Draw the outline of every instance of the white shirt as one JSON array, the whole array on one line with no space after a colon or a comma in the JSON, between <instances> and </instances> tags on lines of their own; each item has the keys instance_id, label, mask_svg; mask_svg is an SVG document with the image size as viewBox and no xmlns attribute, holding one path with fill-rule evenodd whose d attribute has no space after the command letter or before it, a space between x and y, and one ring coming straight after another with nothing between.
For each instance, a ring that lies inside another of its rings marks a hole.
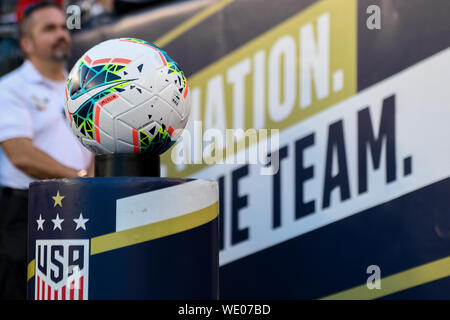
<instances>
[{"instance_id":1,"label":"white shirt","mask_svg":"<svg viewBox=\"0 0 450 320\"><path fill-rule=\"evenodd\" d=\"M64 91L65 81L55 82L43 77L30 61L26 60L20 67L0 79L0 142L13 138L24 137L31 138L35 146L66 166L79 170L88 168L92 158L92 154L76 138L64 117ZM37 180L18 169L11 163L2 148L0 148L0 185L18 189L28 189L30 183Z\"/></svg>"}]
</instances>

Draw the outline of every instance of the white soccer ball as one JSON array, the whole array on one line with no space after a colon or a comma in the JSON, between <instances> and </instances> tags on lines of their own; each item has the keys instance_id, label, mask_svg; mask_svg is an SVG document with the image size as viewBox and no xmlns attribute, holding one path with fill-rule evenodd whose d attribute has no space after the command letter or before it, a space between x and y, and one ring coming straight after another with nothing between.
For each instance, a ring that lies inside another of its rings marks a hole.
<instances>
[{"instance_id":1,"label":"white soccer ball","mask_svg":"<svg viewBox=\"0 0 450 320\"><path fill-rule=\"evenodd\" d=\"M164 51L152 44L142 40L133 38L120 38L103 42L88 50L75 64L68 77L65 95L65 114L73 131L85 147L95 153L136 153L149 152L155 154L161 154L173 145L186 125L190 109L190 94L186 77L175 61Z\"/></svg>"}]
</instances>

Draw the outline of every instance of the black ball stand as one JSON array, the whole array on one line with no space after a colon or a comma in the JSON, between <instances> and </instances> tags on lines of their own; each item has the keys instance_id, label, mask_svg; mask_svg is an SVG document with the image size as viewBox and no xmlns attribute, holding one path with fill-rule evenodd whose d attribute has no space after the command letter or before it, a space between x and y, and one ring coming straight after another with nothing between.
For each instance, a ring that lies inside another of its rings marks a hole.
<instances>
[{"instance_id":1,"label":"black ball stand","mask_svg":"<svg viewBox=\"0 0 450 320\"><path fill-rule=\"evenodd\" d=\"M131 154L121 153L115 154L101 154L95 155L95 164L94 173L95 177L116 177L120 176L143 177L160 177L160 156L148 153Z\"/></svg>"}]
</instances>

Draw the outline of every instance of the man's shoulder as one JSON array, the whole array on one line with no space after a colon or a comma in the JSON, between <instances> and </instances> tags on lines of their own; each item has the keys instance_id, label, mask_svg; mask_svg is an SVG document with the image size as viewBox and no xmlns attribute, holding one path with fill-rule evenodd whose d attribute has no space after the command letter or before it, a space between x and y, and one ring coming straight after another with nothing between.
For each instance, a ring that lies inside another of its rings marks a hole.
<instances>
[{"instance_id":1,"label":"man's shoulder","mask_svg":"<svg viewBox=\"0 0 450 320\"><path fill-rule=\"evenodd\" d=\"M23 63L22 65L10 72L6 74L0 78L0 94L6 90L8 90L8 92L20 92L23 87L26 83L25 77L23 75Z\"/></svg>"}]
</instances>

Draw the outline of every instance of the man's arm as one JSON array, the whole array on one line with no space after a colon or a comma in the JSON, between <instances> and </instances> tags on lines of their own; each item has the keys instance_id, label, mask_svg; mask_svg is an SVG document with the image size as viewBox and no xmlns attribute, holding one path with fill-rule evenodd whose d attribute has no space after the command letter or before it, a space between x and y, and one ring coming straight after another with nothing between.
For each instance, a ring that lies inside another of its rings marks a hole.
<instances>
[{"instance_id":1,"label":"man's arm","mask_svg":"<svg viewBox=\"0 0 450 320\"><path fill-rule=\"evenodd\" d=\"M54 178L77 177L77 170L65 166L46 153L34 146L31 139L27 138L11 138L0 143L7 156L13 165L30 176L39 179Z\"/></svg>"},{"instance_id":2,"label":"man's arm","mask_svg":"<svg viewBox=\"0 0 450 320\"><path fill-rule=\"evenodd\" d=\"M93 156L90 164L87 170L87 176L90 177L94 177L95 167L95 157L94 158Z\"/></svg>"}]
</instances>

